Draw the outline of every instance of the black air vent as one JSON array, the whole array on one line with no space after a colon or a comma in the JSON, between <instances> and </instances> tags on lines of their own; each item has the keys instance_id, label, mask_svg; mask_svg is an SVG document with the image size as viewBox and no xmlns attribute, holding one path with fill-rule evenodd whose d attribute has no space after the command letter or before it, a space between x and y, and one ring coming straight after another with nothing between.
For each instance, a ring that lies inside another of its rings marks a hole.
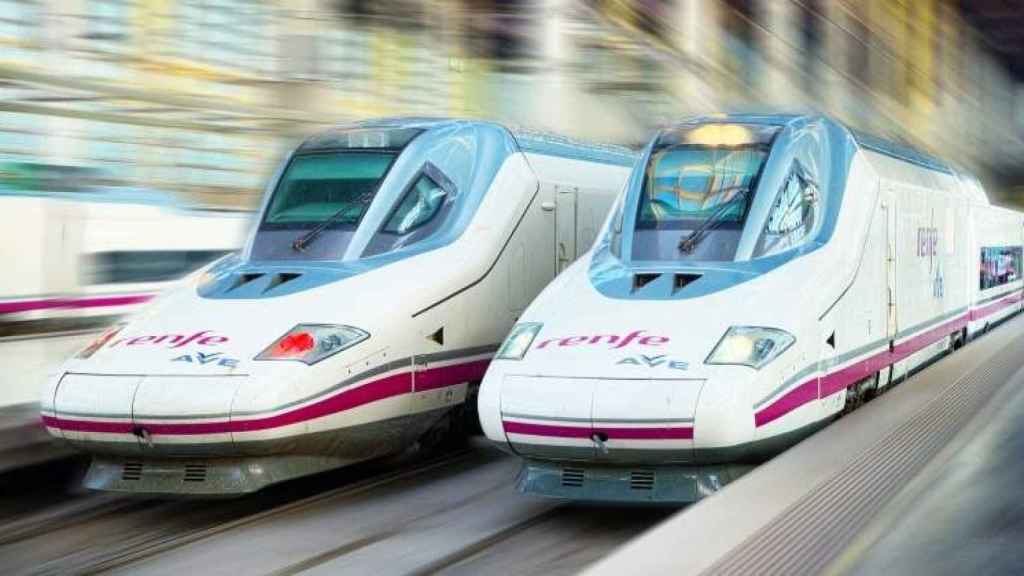
<instances>
[{"instance_id":1,"label":"black air vent","mask_svg":"<svg viewBox=\"0 0 1024 576\"><path fill-rule=\"evenodd\" d=\"M442 346L444 345L444 327L442 326L435 331L431 334L427 336L427 339L432 341Z\"/></svg>"},{"instance_id":2,"label":"black air vent","mask_svg":"<svg viewBox=\"0 0 1024 576\"><path fill-rule=\"evenodd\" d=\"M265 275L264 273L243 273L236 276L233 283L228 291L236 289Z\"/></svg>"},{"instance_id":3,"label":"black air vent","mask_svg":"<svg viewBox=\"0 0 1024 576\"><path fill-rule=\"evenodd\" d=\"M582 487L584 482L584 470L576 468L565 468L562 470L561 485L565 487Z\"/></svg>"},{"instance_id":4,"label":"black air vent","mask_svg":"<svg viewBox=\"0 0 1024 576\"><path fill-rule=\"evenodd\" d=\"M130 481L136 481L140 479L142 474L142 462L137 460L130 460L123 463L121 480Z\"/></svg>"},{"instance_id":5,"label":"black air vent","mask_svg":"<svg viewBox=\"0 0 1024 576\"><path fill-rule=\"evenodd\" d=\"M673 289L673 294L677 292L702 276L700 274L680 273L674 274Z\"/></svg>"},{"instance_id":6,"label":"black air vent","mask_svg":"<svg viewBox=\"0 0 1024 576\"><path fill-rule=\"evenodd\" d=\"M206 478L207 466L202 463L190 463L184 465L184 482L204 482Z\"/></svg>"},{"instance_id":7,"label":"black air vent","mask_svg":"<svg viewBox=\"0 0 1024 576\"><path fill-rule=\"evenodd\" d=\"M297 278L302 275L299 273L276 273L264 291L264 293Z\"/></svg>"},{"instance_id":8,"label":"black air vent","mask_svg":"<svg viewBox=\"0 0 1024 576\"><path fill-rule=\"evenodd\" d=\"M638 273L634 275L633 288L634 292L640 289L661 276L661 273Z\"/></svg>"},{"instance_id":9,"label":"black air vent","mask_svg":"<svg viewBox=\"0 0 1024 576\"><path fill-rule=\"evenodd\" d=\"M630 475L630 488L633 490L653 490L655 479L655 472L648 470L639 470L637 471L632 471Z\"/></svg>"}]
</instances>

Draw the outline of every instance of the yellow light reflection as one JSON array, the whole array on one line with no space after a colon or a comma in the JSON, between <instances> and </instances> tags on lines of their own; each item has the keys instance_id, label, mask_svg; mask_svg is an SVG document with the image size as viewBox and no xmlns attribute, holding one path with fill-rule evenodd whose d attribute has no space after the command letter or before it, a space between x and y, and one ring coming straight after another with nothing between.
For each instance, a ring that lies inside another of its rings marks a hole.
<instances>
[{"instance_id":1,"label":"yellow light reflection","mask_svg":"<svg viewBox=\"0 0 1024 576\"><path fill-rule=\"evenodd\" d=\"M734 124L706 124L689 132L686 137L688 143L709 146L736 146L753 143L753 135L746 127Z\"/></svg>"}]
</instances>

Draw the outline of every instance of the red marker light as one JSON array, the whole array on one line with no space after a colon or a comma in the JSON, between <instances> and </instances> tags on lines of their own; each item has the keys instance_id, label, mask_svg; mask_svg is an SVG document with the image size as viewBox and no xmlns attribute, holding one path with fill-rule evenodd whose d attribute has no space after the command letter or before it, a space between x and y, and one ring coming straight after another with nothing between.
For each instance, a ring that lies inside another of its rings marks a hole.
<instances>
[{"instance_id":1,"label":"red marker light","mask_svg":"<svg viewBox=\"0 0 1024 576\"><path fill-rule=\"evenodd\" d=\"M320 361L369 338L369 334L357 328L342 325L298 324L257 355L254 360L269 360L298 361L311 366Z\"/></svg>"},{"instance_id":2,"label":"red marker light","mask_svg":"<svg viewBox=\"0 0 1024 576\"><path fill-rule=\"evenodd\" d=\"M300 332L298 333L290 334L281 339L275 351L275 355L284 356L300 356L313 349L316 343L314 337L309 332Z\"/></svg>"}]
</instances>

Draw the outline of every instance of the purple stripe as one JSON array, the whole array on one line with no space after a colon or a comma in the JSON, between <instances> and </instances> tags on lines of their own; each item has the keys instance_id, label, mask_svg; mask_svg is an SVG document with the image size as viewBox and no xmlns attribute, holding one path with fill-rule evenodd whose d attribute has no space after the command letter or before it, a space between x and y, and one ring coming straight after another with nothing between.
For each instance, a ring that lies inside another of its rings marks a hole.
<instances>
[{"instance_id":1,"label":"purple stripe","mask_svg":"<svg viewBox=\"0 0 1024 576\"><path fill-rule=\"evenodd\" d=\"M415 374L415 392L424 391L449 386L453 383L471 382L482 379L490 362L490 358L456 365L428 369Z\"/></svg>"},{"instance_id":2,"label":"purple stripe","mask_svg":"<svg viewBox=\"0 0 1024 576\"><path fill-rule=\"evenodd\" d=\"M539 436L570 438L583 438L588 439L595 433L605 433L609 440L657 440L680 439L693 439L693 427L657 427L643 428L621 427L585 426L574 426L539 424L510 421L505 420L502 424L506 433Z\"/></svg>"},{"instance_id":3,"label":"purple stripe","mask_svg":"<svg viewBox=\"0 0 1024 576\"><path fill-rule=\"evenodd\" d=\"M807 380L755 414L755 427L763 426L812 401L830 396L895 363L963 328L967 323L969 315L965 315L923 332L895 345L893 350L884 350L829 374Z\"/></svg>"},{"instance_id":4,"label":"purple stripe","mask_svg":"<svg viewBox=\"0 0 1024 576\"><path fill-rule=\"evenodd\" d=\"M0 302L0 314L6 314L55 309L78 309L102 307L115 307L143 303L153 299L153 294L135 294L131 295L106 296L71 298L55 298L11 301Z\"/></svg>"},{"instance_id":5,"label":"purple stripe","mask_svg":"<svg viewBox=\"0 0 1024 576\"><path fill-rule=\"evenodd\" d=\"M41 416L45 426L71 431L130 434L134 426L144 426L152 435L182 435L215 434L253 431L271 429L307 421L352 409L373 402L412 392L412 375L409 371L373 380L354 388L347 388L339 393L302 407L277 415L251 419L226 420L196 423L140 422L124 421L116 422L61 418L57 416ZM468 363L442 367L429 370L432 374L432 388L439 388L463 383L465 375L478 373L482 362L486 368L486 361L476 361Z\"/></svg>"},{"instance_id":6,"label":"purple stripe","mask_svg":"<svg viewBox=\"0 0 1024 576\"><path fill-rule=\"evenodd\" d=\"M786 393L767 407L755 413L755 426L760 427L796 409L805 404L818 399L818 383L816 378L805 382Z\"/></svg>"},{"instance_id":7,"label":"purple stripe","mask_svg":"<svg viewBox=\"0 0 1024 576\"><path fill-rule=\"evenodd\" d=\"M997 312L1002 309L1019 302L1023 299L1021 293L1014 293L1003 299L979 308L971 310L970 315L970 320L974 321Z\"/></svg>"},{"instance_id":8,"label":"purple stripe","mask_svg":"<svg viewBox=\"0 0 1024 576\"><path fill-rule=\"evenodd\" d=\"M118 434L130 434L133 427L131 421L119 421L115 422L95 421L69 420L53 416L44 415L40 417L45 426L64 430L90 432Z\"/></svg>"}]
</instances>

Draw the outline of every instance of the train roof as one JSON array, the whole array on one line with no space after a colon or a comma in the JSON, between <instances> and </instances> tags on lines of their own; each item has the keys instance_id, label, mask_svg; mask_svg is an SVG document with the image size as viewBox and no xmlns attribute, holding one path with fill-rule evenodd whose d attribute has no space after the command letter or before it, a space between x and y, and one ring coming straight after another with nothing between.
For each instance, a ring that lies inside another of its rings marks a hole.
<instances>
[{"instance_id":1,"label":"train roof","mask_svg":"<svg viewBox=\"0 0 1024 576\"><path fill-rule=\"evenodd\" d=\"M968 171L957 168L940 158L907 143L885 138L871 133L855 129L826 115L793 113L741 113L737 114L722 114L699 116L686 119L675 126L683 126L691 124L710 122L722 122L784 126L799 122L805 122L823 118L840 126L849 133L859 148L870 151L929 170L953 176L965 183L966 193L978 201L987 203L987 199L976 177Z\"/></svg>"},{"instance_id":2,"label":"train roof","mask_svg":"<svg viewBox=\"0 0 1024 576\"><path fill-rule=\"evenodd\" d=\"M515 127L491 121L436 117L393 117L367 120L331 128L320 132L310 137L299 146L300 151L333 147L341 134L354 130L383 129L399 133L394 147L402 147L418 133L435 129L463 125L483 125L498 126L508 131L523 152L547 155L570 159L626 166L632 166L637 157L637 152L622 146L588 142L541 131Z\"/></svg>"}]
</instances>

